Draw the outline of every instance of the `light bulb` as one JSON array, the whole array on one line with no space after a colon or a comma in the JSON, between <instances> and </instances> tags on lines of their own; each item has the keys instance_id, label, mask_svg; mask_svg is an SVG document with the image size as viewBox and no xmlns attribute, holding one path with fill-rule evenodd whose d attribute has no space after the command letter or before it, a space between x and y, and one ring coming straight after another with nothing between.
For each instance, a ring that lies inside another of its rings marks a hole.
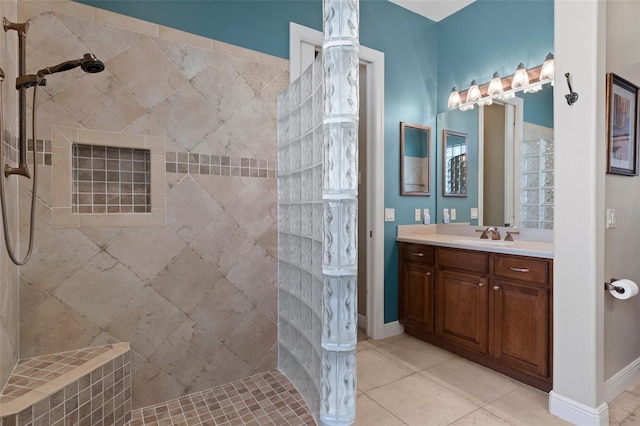
<instances>
[{"instance_id":1,"label":"light bulb","mask_svg":"<svg viewBox=\"0 0 640 426\"><path fill-rule=\"evenodd\" d=\"M550 52L546 57L544 62L541 68L540 76L540 80L550 79L554 79L554 73L555 69L554 62L554 55Z\"/></svg>"},{"instance_id":2,"label":"light bulb","mask_svg":"<svg viewBox=\"0 0 640 426\"><path fill-rule=\"evenodd\" d=\"M529 79L528 74L526 68L523 63L520 63L514 75L511 85L512 89L525 88L529 83Z\"/></svg>"},{"instance_id":3,"label":"light bulb","mask_svg":"<svg viewBox=\"0 0 640 426\"><path fill-rule=\"evenodd\" d=\"M461 97L455 85L452 89L448 102L448 108L450 109L454 109L460 106L462 102Z\"/></svg>"},{"instance_id":4,"label":"light bulb","mask_svg":"<svg viewBox=\"0 0 640 426\"><path fill-rule=\"evenodd\" d=\"M472 102L476 102L480 99L481 95L481 92L476 80L474 79L471 83L467 93L466 102L467 103Z\"/></svg>"},{"instance_id":5,"label":"light bulb","mask_svg":"<svg viewBox=\"0 0 640 426\"><path fill-rule=\"evenodd\" d=\"M502 81L498 72L495 72L492 79L489 84L487 92L489 96L494 96L498 95L499 96L502 92L503 94L503 85Z\"/></svg>"}]
</instances>

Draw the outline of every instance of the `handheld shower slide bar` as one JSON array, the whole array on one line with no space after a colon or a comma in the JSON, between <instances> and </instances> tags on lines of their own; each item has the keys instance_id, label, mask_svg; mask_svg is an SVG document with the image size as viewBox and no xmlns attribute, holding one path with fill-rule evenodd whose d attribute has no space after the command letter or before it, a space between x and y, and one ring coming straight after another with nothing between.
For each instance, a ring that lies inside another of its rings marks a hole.
<instances>
[{"instance_id":1,"label":"handheld shower slide bar","mask_svg":"<svg viewBox=\"0 0 640 426\"><path fill-rule=\"evenodd\" d=\"M33 178L28 251L22 261L17 258L13 250L9 235L4 186L4 181L0 181L0 201L3 219L4 238L8 254L13 263L17 265L24 265L30 257L33 249L35 212L37 185L37 173L38 169L36 161L37 155L36 121L37 105L37 87L46 85L45 76L74 69L78 67L88 73L97 73L103 71L105 67L103 62L96 58L95 54L87 53L80 59L66 61L54 66L41 69L35 74L26 74L26 37L29 26L29 21L22 23L13 23L3 17L3 27L5 32L12 30L18 32L18 75L15 86L18 91L18 104L19 108L18 165L14 168L5 163L4 172L5 179L14 174L25 177L31 178L28 168L27 155L27 124L26 115L27 111L26 92L28 88L34 87L33 97L32 120L33 160ZM0 135L4 135L3 114L2 84L4 79L4 72L0 67ZM0 159L3 158L3 143L0 139Z\"/></svg>"}]
</instances>

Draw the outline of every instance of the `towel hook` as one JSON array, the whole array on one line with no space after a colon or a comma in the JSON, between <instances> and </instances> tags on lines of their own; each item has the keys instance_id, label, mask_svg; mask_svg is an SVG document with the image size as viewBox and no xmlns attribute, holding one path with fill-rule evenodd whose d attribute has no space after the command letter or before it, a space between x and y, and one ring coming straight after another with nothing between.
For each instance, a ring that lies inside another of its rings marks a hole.
<instances>
[{"instance_id":1,"label":"towel hook","mask_svg":"<svg viewBox=\"0 0 640 426\"><path fill-rule=\"evenodd\" d=\"M569 89L569 94L565 95L565 97L569 105L572 106L578 99L578 93L574 92L571 85L570 78L570 73L566 72L565 75Z\"/></svg>"}]
</instances>

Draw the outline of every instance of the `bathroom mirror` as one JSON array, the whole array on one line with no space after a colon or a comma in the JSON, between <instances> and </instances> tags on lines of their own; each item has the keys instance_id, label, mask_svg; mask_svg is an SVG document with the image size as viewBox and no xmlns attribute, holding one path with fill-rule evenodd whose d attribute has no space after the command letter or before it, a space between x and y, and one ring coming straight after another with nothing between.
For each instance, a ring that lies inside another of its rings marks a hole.
<instances>
[{"instance_id":1,"label":"bathroom mirror","mask_svg":"<svg viewBox=\"0 0 640 426\"><path fill-rule=\"evenodd\" d=\"M467 133L444 129L443 132L443 176L443 195L450 197L467 197Z\"/></svg>"},{"instance_id":2,"label":"bathroom mirror","mask_svg":"<svg viewBox=\"0 0 640 426\"><path fill-rule=\"evenodd\" d=\"M431 128L426 126L402 122L400 123L401 163L401 195L406 196L430 196L430 158L429 154L430 150Z\"/></svg>"},{"instance_id":3,"label":"bathroom mirror","mask_svg":"<svg viewBox=\"0 0 640 426\"><path fill-rule=\"evenodd\" d=\"M487 226L513 226L525 228L553 229L554 181L553 86L547 85L537 93L520 93L516 98L487 106L477 107L470 111L451 110L437 115L438 136L437 151L438 166L443 165L443 172L437 172L438 179L444 180L436 186L443 192L438 195L438 206L437 215L441 215L444 208L457 210L457 222L469 222L474 225ZM450 198L447 187L445 139L444 133L441 129L467 133L467 198L457 200ZM442 222L442 217L437 217L438 222Z\"/></svg>"}]
</instances>

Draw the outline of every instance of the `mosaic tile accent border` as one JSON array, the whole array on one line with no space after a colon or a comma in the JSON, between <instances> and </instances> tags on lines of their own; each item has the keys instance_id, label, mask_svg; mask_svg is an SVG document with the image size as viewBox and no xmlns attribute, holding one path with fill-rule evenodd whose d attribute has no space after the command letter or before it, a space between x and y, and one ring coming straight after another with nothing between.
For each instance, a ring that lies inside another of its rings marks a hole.
<instances>
[{"instance_id":1,"label":"mosaic tile accent border","mask_svg":"<svg viewBox=\"0 0 640 426\"><path fill-rule=\"evenodd\" d=\"M131 370L130 351L128 343L118 344L48 355L19 361L0 398L0 409L4 415L0 419L0 426L38 426L89 425L106 426L110 425L123 426L131 419Z\"/></svg>"},{"instance_id":2,"label":"mosaic tile accent border","mask_svg":"<svg viewBox=\"0 0 640 426\"><path fill-rule=\"evenodd\" d=\"M270 425L287 426L315 425L313 418L300 394L292 383L277 369L263 373L164 403L132 411L130 426L171 425L239 425L262 426Z\"/></svg>"},{"instance_id":3,"label":"mosaic tile accent border","mask_svg":"<svg viewBox=\"0 0 640 426\"><path fill-rule=\"evenodd\" d=\"M262 178L275 178L277 166L275 160L266 160L203 154L178 152L166 152L166 172L171 173L183 173L198 174L220 176L236 176Z\"/></svg>"}]
</instances>

